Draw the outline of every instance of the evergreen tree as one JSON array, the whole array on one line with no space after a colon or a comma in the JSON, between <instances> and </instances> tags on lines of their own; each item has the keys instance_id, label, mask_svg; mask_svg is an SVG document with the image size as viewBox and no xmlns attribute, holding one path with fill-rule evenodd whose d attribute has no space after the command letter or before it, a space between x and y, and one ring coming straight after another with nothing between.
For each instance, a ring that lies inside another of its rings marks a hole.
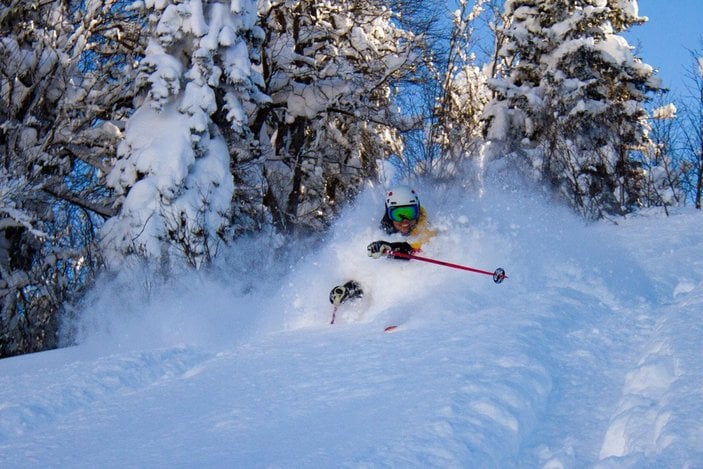
<instances>
[{"instance_id":1,"label":"evergreen tree","mask_svg":"<svg viewBox=\"0 0 703 469\"><path fill-rule=\"evenodd\" d=\"M0 356L39 350L55 346L58 316L68 301L76 299L100 262L94 253L93 236L103 217L112 215L109 194L100 188L102 170L109 167L108 159L114 150L129 100L130 54L138 50L139 29L130 27L130 13L116 1L92 1L74 2L56 0L39 2L11 1L0 5L0 132L0 324Z\"/></svg>"},{"instance_id":2,"label":"evergreen tree","mask_svg":"<svg viewBox=\"0 0 703 469\"><path fill-rule=\"evenodd\" d=\"M251 182L238 167L250 161L253 136L249 128L249 118L260 101L266 100L258 89L262 79L252 66L252 44L264 36L257 26L253 1L173 1L145 3L149 13L149 40L137 83L144 100L128 121L124 140L118 148L117 161L107 180L121 197L119 215L108 221L103 230L103 247L112 266L116 266L133 254L156 260L165 266L176 258L197 267L211 260L220 242L227 239L229 227L250 226L253 220L231 220L231 206L235 192L233 172L240 178L238 187L260 186L260 181ZM235 215L244 218L252 215L236 203Z\"/></svg>"},{"instance_id":3,"label":"evergreen tree","mask_svg":"<svg viewBox=\"0 0 703 469\"><path fill-rule=\"evenodd\" d=\"M270 104L260 108L253 128L260 139L262 153L266 160L264 171L267 193L264 201L277 227L283 231L320 230L328 224L339 206L353 197L365 181L377 178L378 161L403 151L397 129L400 119L392 104L394 80L411 68L414 58L411 54L413 37L394 26L392 13L381 1L355 0L324 1L293 0L284 2L262 3L260 15L266 35L262 63L267 94L272 98Z\"/></svg>"},{"instance_id":4,"label":"evergreen tree","mask_svg":"<svg viewBox=\"0 0 703 469\"><path fill-rule=\"evenodd\" d=\"M606 213L621 213L637 206L640 198L642 172L631 156L631 151L642 148L647 141L647 114L643 106L648 92L658 89L659 83L652 68L636 57L627 42L619 33L646 20L638 15L637 1L622 2L614 0L506 0L505 5L505 22L500 33L507 39L498 53L498 60L508 65L498 78L489 82L495 96L486 111L487 135L493 152L517 155L525 172L552 185L578 210L588 217L598 217Z\"/></svg>"}]
</instances>

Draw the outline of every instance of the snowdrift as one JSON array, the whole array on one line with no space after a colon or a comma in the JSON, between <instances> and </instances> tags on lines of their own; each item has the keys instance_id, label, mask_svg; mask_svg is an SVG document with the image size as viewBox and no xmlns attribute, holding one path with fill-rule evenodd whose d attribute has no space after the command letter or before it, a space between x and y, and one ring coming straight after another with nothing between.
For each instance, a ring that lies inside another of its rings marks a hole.
<instances>
[{"instance_id":1,"label":"snowdrift","mask_svg":"<svg viewBox=\"0 0 703 469\"><path fill-rule=\"evenodd\" d=\"M655 210L612 223L587 224L537 194L498 184L481 198L456 188L417 188L438 235L424 250L423 255L488 270L504 267L510 278L498 286L489 277L413 261L375 260L365 256L368 242L386 238L377 227L383 204L380 189L370 188L344 213L321 246L291 246L284 261L267 254L280 241L273 236L241 241L216 272L175 278L167 285L152 284L146 271L137 270L107 281L91 295L79 326L80 346L0 361L0 466L5 467L71 466L239 467L698 467L703 459L703 366L700 361L703 332L703 237L699 212L681 209L670 218ZM348 309L330 326L329 288L351 278L361 281L367 293L362 307ZM394 334L382 333L388 324L401 325Z\"/></svg>"}]
</instances>

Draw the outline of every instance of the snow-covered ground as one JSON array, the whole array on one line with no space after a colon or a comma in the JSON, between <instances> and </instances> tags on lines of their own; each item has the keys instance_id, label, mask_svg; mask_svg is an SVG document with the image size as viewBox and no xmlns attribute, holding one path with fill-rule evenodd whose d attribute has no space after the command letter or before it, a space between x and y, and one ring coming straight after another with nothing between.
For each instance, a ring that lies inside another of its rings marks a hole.
<instances>
[{"instance_id":1,"label":"snow-covered ground","mask_svg":"<svg viewBox=\"0 0 703 469\"><path fill-rule=\"evenodd\" d=\"M161 287L142 271L103 281L92 295L80 325L81 345L0 361L0 467L605 467L703 467L703 214L690 209L676 209L670 218L657 209L611 223L589 225L538 196L497 185L480 199L456 188L420 189L421 198L439 235L423 250L425 256L488 270L504 267L510 277L498 286L487 276L414 261L367 258L366 243L384 237L376 227L383 205L380 189L369 189L342 217L321 247L290 247L291 256L276 262L266 255L276 238L243 241L228 253L218 273L180 276ZM332 286L350 278L358 279L368 292L361 305L341 311L333 327L327 295ZM395 333L382 332L389 323L401 325Z\"/></svg>"}]
</instances>

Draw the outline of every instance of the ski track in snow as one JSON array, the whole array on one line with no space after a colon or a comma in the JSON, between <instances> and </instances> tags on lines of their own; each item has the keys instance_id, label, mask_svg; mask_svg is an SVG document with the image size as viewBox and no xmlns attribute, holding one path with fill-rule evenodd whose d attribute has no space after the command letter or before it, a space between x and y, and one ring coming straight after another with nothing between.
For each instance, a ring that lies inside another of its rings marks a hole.
<instances>
[{"instance_id":1,"label":"ski track in snow","mask_svg":"<svg viewBox=\"0 0 703 469\"><path fill-rule=\"evenodd\" d=\"M510 279L497 286L487 277L409 262L366 259L365 244L379 235L375 228L358 227L358 220L376 220L370 207L383 204L368 193L345 215L322 248L294 263L279 290L267 291L263 297L230 302L241 322L248 308L267 313L228 340L207 327L188 334L209 306L223 307L204 296L218 290L210 284L202 297L186 300L187 290L155 308L147 304L137 339L133 329L138 319L111 322L112 331L87 345L0 361L0 467L166 467L594 467L700 467L703 460L703 369L700 343L703 336L703 243L700 232L700 214L687 212L664 220L657 215L631 217L617 226L602 224L586 227L572 216L513 195L450 205L451 193L427 197L429 204L448 208L433 220L441 233L428 249L427 256L485 268L505 267ZM354 277L367 289L363 304L340 312L338 325L328 326L331 310L326 295L333 284ZM159 326L170 311L183 325ZM399 324L396 333L382 333L387 324Z\"/></svg>"},{"instance_id":2,"label":"ski track in snow","mask_svg":"<svg viewBox=\"0 0 703 469\"><path fill-rule=\"evenodd\" d=\"M642 225L639 231L627 231L629 242L646 252L647 269L658 282L659 303L639 316L649 324L643 334L646 339L634 366L626 371L621 397L612 415L599 455L604 462L603 467L617 467L623 464L636 465L643 460L653 466L669 466L672 461L685 461L693 467L699 467L703 458L703 427L699 410L703 397L701 382L703 375L702 351L703 323L700 316L703 306L703 249L698 230L691 231L690 218L681 216L667 219L657 227L658 240L651 229L652 224L644 224L640 219L633 223ZM684 435L680 434L681 427L689 430Z\"/></svg>"}]
</instances>

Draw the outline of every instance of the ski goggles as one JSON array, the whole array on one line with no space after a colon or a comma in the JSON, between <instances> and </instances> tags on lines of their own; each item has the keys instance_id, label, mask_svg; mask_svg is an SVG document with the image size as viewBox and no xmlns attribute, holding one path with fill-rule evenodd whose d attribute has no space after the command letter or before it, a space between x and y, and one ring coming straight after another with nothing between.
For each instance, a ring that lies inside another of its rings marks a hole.
<instances>
[{"instance_id":1,"label":"ski goggles","mask_svg":"<svg viewBox=\"0 0 703 469\"><path fill-rule=\"evenodd\" d=\"M388 216L392 221L397 222L401 222L405 220L413 221L419 218L419 205L404 205L402 206L392 206L388 208L387 212Z\"/></svg>"}]
</instances>

